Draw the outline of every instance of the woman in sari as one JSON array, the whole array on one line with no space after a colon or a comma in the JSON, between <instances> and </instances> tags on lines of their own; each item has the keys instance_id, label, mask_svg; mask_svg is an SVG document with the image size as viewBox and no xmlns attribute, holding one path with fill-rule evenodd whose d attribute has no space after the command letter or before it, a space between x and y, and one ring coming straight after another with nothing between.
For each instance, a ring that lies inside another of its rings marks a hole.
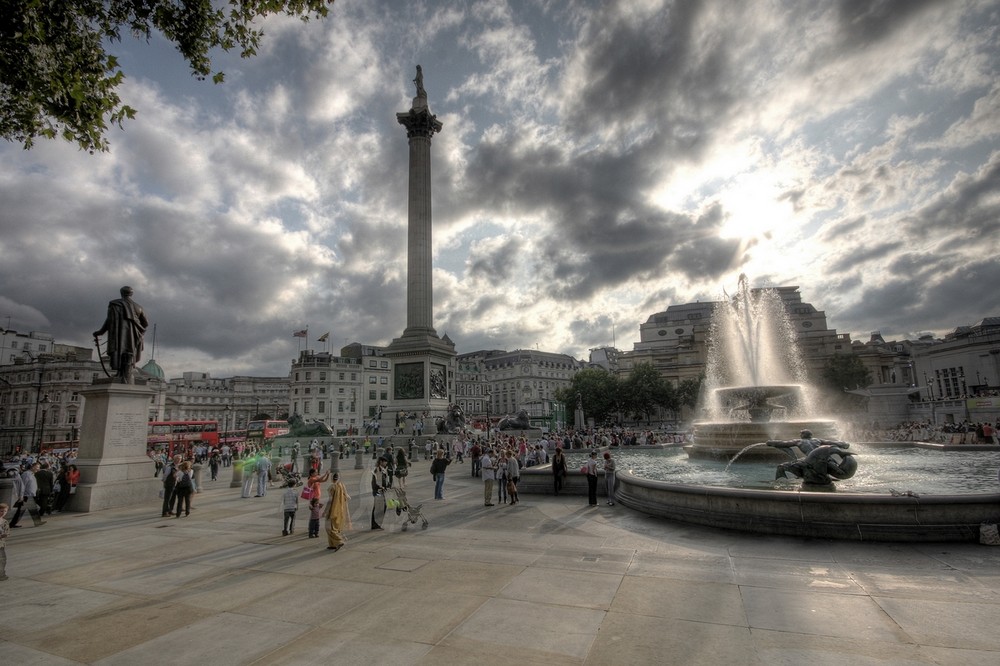
<instances>
[{"instance_id":1,"label":"woman in sari","mask_svg":"<svg viewBox=\"0 0 1000 666\"><path fill-rule=\"evenodd\" d=\"M348 506L349 496L345 486L339 477L339 473L333 473L332 482L329 488L329 498L326 510L326 529L328 540L328 550L338 551L345 543L346 539L342 533L352 528Z\"/></svg>"}]
</instances>

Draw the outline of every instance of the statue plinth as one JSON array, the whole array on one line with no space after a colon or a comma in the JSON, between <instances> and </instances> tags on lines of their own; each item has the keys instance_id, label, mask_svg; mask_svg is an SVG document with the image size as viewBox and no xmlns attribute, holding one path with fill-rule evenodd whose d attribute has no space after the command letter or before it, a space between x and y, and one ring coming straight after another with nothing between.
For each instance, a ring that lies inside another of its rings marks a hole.
<instances>
[{"instance_id":1,"label":"statue plinth","mask_svg":"<svg viewBox=\"0 0 1000 666\"><path fill-rule=\"evenodd\" d=\"M146 386L115 383L93 385L79 392L87 402L80 434L79 454L76 463L81 475L77 491L71 498L69 510L87 512L119 507L134 506L157 500L162 480L153 477L153 465L147 454L147 430L149 403L154 391Z\"/></svg>"}]
</instances>

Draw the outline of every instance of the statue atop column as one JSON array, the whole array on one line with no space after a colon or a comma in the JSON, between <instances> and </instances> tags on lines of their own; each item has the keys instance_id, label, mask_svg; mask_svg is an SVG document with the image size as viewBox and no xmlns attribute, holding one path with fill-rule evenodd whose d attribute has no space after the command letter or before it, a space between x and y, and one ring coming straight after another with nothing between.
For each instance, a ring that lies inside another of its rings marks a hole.
<instances>
[{"instance_id":1,"label":"statue atop column","mask_svg":"<svg viewBox=\"0 0 1000 666\"><path fill-rule=\"evenodd\" d=\"M416 67L416 77L414 80L415 86L416 84L417 97L426 100L427 94L423 82L423 76L422 67L418 64Z\"/></svg>"},{"instance_id":2,"label":"statue atop column","mask_svg":"<svg viewBox=\"0 0 1000 666\"><path fill-rule=\"evenodd\" d=\"M134 369L142 354L144 333L148 326L148 322L141 306L132 300L133 290L130 286L123 286L120 291L122 298L111 301L108 306L107 316L102 328L93 333L100 357L99 336L108 333L107 354L110 360L111 368L116 371L115 378L120 379L122 384L132 384Z\"/></svg>"}]
</instances>

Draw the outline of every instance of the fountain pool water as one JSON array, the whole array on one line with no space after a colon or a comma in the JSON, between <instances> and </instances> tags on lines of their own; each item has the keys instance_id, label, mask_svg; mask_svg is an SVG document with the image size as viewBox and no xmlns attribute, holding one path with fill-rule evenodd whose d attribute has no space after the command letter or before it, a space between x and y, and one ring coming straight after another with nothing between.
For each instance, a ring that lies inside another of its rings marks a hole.
<instances>
[{"instance_id":1,"label":"fountain pool water","mask_svg":"<svg viewBox=\"0 0 1000 666\"><path fill-rule=\"evenodd\" d=\"M1000 453L989 451L938 451L914 447L872 448L861 444L852 446L859 460L859 470L851 479L837 481L837 493L873 493L890 496L892 491L915 493L919 495L969 495L997 492ZM612 449L617 468L643 478L675 484L688 484L715 487L788 491L798 491L800 483L796 480L775 479L775 463L758 459L747 463L730 465L724 460L692 460L677 447L662 449ZM585 452L573 451L567 457L570 469L578 469L586 458Z\"/></svg>"}]
</instances>

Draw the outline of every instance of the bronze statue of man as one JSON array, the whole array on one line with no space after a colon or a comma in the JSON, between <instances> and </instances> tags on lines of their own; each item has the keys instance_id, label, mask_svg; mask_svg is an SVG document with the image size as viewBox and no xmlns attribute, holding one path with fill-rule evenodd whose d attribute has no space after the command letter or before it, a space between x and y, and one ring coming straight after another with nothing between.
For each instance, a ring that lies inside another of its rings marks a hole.
<instances>
[{"instance_id":1,"label":"bronze statue of man","mask_svg":"<svg viewBox=\"0 0 1000 666\"><path fill-rule=\"evenodd\" d=\"M144 332L149 326L142 307L132 300L133 290L130 286L123 286L120 291L122 298L111 301L108 306L107 317L101 329L94 332L95 341L103 334L108 333L107 352L111 367L124 385L133 383L132 373L141 356Z\"/></svg>"},{"instance_id":2,"label":"bronze statue of man","mask_svg":"<svg viewBox=\"0 0 1000 666\"><path fill-rule=\"evenodd\" d=\"M420 65L416 65L416 77L414 80L415 86L416 84L417 97L424 98L426 99L427 95L426 90L424 89L422 68Z\"/></svg>"}]
</instances>

